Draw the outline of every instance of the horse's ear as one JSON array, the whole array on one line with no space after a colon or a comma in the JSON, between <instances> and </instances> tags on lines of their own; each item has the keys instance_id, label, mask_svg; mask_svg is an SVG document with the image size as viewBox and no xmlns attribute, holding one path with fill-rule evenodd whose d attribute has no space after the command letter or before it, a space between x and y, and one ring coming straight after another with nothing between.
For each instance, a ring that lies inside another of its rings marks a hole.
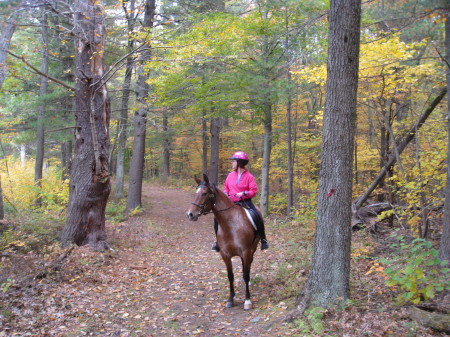
<instances>
[{"instance_id":1,"label":"horse's ear","mask_svg":"<svg viewBox=\"0 0 450 337\"><path fill-rule=\"evenodd\" d=\"M195 175L194 174L194 178L198 185L201 183L201 179L199 178Z\"/></svg>"},{"instance_id":2,"label":"horse's ear","mask_svg":"<svg viewBox=\"0 0 450 337\"><path fill-rule=\"evenodd\" d=\"M203 177L205 182L207 186L210 186L209 178L208 178L207 174L203 173Z\"/></svg>"}]
</instances>

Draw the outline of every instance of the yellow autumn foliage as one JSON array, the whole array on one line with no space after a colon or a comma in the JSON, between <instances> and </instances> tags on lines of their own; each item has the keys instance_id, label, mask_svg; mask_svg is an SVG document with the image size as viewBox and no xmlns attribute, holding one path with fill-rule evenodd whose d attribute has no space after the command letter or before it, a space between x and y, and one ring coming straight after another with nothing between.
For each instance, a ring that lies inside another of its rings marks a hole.
<instances>
[{"instance_id":1,"label":"yellow autumn foliage","mask_svg":"<svg viewBox=\"0 0 450 337\"><path fill-rule=\"evenodd\" d=\"M67 205L69 193L68 181L61 181L61 172L57 163L43 170L42 188L38 188L34 182L34 161L29 160L22 164L20 160L9 157L1 163L0 169L1 179L1 184L4 198L5 208L11 207L19 210L27 210L33 207L38 196L42 197L43 208L45 211L60 210Z\"/></svg>"}]
</instances>

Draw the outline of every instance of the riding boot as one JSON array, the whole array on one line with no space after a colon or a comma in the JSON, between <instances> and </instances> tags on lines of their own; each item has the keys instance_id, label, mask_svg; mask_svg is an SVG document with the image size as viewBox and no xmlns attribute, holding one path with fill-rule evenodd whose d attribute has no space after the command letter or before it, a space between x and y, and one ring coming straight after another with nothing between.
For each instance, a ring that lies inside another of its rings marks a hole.
<instances>
[{"instance_id":1,"label":"riding boot","mask_svg":"<svg viewBox=\"0 0 450 337\"><path fill-rule=\"evenodd\" d=\"M217 241L213 244L213 245L211 249L211 250L215 252L219 252L220 250L218 246ZM218 222L216 218L214 218L214 229L216 237L217 237L218 227Z\"/></svg>"},{"instance_id":2,"label":"riding boot","mask_svg":"<svg viewBox=\"0 0 450 337\"><path fill-rule=\"evenodd\" d=\"M269 248L269 245L266 238L264 222L261 216L258 222L257 220L257 230L261 239L261 250L264 250Z\"/></svg>"}]
</instances>

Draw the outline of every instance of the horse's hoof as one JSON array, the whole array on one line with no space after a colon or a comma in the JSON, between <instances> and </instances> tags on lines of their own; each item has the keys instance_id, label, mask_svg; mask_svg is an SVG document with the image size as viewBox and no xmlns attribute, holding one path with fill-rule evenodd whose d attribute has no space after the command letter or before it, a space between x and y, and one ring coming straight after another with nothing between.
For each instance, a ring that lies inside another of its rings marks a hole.
<instances>
[{"instance_id":1,"label":"horse's hoof","mask_svg":"<svg viewBox=\"0 0 450 337\"><path fill-rule=\"evenodd\" d=\"M234 306L233 302L231 301L227 301L226 304L226 308L230 308Z\"/></svg>"},{"instance_id":2,"label":"horse's hoof","mask_svg":"<svg viewBox=\"0 0 450 337\"><path fill-rule=\"evenodd\" d=\"M249 300L245 300L244 305L244 310L248 310L252 309L252 302Z\"/></svg>"}]
</instances>

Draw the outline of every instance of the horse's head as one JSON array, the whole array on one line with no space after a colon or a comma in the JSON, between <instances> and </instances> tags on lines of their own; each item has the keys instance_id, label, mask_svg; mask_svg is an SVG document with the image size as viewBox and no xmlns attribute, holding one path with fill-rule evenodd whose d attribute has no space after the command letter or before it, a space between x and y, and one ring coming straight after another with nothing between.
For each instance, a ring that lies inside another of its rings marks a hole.
<instances>
[{"instance_id":1,"label":"horse's head","mask_svg":"<svg viewBox=\"0 0 450 337\"><path fill-rule=\"evenodd\" d=\"M209 180L206 174L202 174L204 179L202 182L199 178L195 177L195 179L198 185L195 193L195 197L192 205L187 212L187 216L189 220L193 221L197 221L199 216L211 212L214 206L215 202L215 187L210 185Z\"/></svg>"}]
</instances>

